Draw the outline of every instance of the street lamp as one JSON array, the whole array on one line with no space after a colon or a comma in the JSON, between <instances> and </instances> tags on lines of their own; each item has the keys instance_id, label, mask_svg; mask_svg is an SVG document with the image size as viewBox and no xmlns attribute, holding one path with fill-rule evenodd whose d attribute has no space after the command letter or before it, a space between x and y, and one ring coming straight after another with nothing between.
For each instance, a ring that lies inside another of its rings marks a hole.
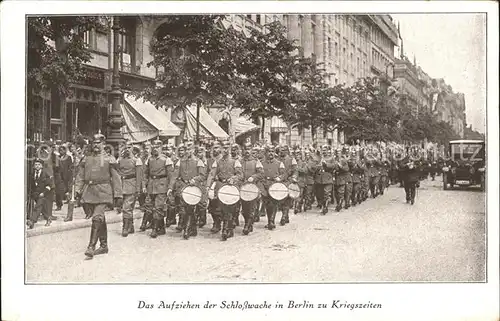
<instances>
[{"instance_id":1,"label":"street lamp","mask_svg":"<svg viewBox=\"0 0 500 321\"><path fill-rule=\"evenodd\" d=\"M108 116L108 125L110 128L109 135L107 138L107 143L112 146L116 154L118 151L120 144L124 141L121 129L123 125L123 120L120 106L122 97L122 93L120 89L119 62L120 53L119 38L120 25L118 16L114 16L112 28L113 32L113 64L112 87L110 94L112 98L112 109Z\"/></svg>"}]
</instances>

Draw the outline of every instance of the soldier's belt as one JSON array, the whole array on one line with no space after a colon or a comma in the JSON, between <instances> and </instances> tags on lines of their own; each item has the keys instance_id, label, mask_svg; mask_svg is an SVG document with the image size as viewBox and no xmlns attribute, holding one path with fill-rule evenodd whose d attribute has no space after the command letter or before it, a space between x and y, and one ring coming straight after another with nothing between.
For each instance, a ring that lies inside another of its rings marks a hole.
<instances>
[{"instance_id":1,"label":"soldier's belt","mask_svg":"<svg viewBox=\"0 0 500 321\"><path fill-rule=\"evenodd\" d=\"M165 178L168 176L166 175L151 175L150 178L153 179L158 179Z\"/></svg>"},{"instance_id":2,"label":"soldier's belt","mask_svg":"<svg viewBox=\"0 0 500 321\"><path fill-rule=\"evenodd\" d=\"M84 182L86 183L84 184L91 185L96 185L101 184L110 183L110 180L100 180L94 181L96 180L92 181L94 180L89 180Z\"/></svg>"},{"instance_id":3,"label":"soldier's belt","mask_svg":"<svg viewBox=\"0 0 500 321\"><path fill-rule=\"evenodd\" d=\"M122 179L129 179L136 178L136 174L131 174L122 176L121 175Z\"/></svg>"}]
</instances>

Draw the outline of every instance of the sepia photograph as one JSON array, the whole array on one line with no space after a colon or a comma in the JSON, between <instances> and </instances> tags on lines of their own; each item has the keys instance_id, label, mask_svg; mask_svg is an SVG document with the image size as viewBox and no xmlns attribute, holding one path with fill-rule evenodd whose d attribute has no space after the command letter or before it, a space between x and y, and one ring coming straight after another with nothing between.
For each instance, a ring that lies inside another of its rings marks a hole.
<instances>
[{"instance_id":1,"label":"sepia photograph","mask_svg":"<svg viewBox=\"0 0 500 321\"><path fill-rule=\"evenodd\" d=\"M486 18L485 14L259 14L211 15L63 15L27 16L26 134L28 158L26 164L26 283L202 283L401 282L486 282L485 183L487 175L485 133Z\"/></svg>"},{"instance_id":2,"label":"sepia photograph","mask_svg":"<svg viewBox=\"0 0 500 321\"><path fill-rule=\"evenodd\" d=\"M2 291L9 298L2 302L2 320L85 320L190 319L379 320L498 320L498 252L498 9L487 2L391 2L215 1L29 2L9 1L2 3L2 220Z\"/></svg>"}]
</instances>

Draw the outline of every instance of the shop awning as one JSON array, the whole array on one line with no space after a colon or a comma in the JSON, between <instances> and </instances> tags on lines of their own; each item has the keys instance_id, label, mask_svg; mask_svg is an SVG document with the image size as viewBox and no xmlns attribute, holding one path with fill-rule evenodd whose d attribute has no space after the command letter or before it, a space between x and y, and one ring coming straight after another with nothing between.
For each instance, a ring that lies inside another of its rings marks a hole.
<instances>
[{"instance_id":1,"label":"shop awning","mask_svg":"<svg viewBox=\"0 0 500 321\"><path fill-rule=\"evenodd\" d=\"M271 119L271 132L274 132L285 133L289 131L288 127L285 121L280 118L276 116L273 116Z\"/></svg>"},{"instance_id":2,"label":"shop awning","mask_svg":"<svg viewBox=\"0 0 500 321\"><path fill-rule=\"evenodd\" d=\"M167 113L156 109L155 106L150 103L134 97L125 93L124 98L125 103L121 105L121 110L125 121L125 125L122 129L124 137L132 142L141 142L152 139L158 136L165 137L180 136L180 129L174 124L170 120Z\"/></svg>"},{"instance_id":3,"label":"shop awning","mask_svg":"<svg viewBox=\"0 0 500 321\"><path fill-rule=\"evenodd\" d=\"M200 108L200 137L214 138L221 139L226 139L229 137L228 135L203 108ZM194 105L186 107L186 125L184 133L184 139L192 139L196 138L196 127L197 122L196 117L197 112L196 111L197 107Z\"/></svg>"},{"instance_id":4,"label":"shop awning","mask_svg":"<svg viewBox=\"0 0 500 321\"><path fill-rule=\"evenodd\" d=\"M234 130L235 138L240 137L238 136L244 135L251 132L257 131L259 130L259 126L255 124L243 117L238 117L234 123Z\"/></svg>"}]
</instances>

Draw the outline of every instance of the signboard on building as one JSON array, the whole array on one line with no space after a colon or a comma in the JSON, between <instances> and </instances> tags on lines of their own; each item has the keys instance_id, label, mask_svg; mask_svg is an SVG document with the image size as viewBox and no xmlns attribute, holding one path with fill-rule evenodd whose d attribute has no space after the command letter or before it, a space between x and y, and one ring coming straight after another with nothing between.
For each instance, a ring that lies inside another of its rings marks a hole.
<instances>
[{"instance_id":1,"label":"signboard on building","mask_svg":"<svg viewBox=\"0 0 500 321\"><path fill-rule=\"evenodd\" d=\"M82 73L74 82L76 84L97 88L104 88L105 80L105 70L98 69L85 66L84 67Z\"/></svg>"}]
</instances>

